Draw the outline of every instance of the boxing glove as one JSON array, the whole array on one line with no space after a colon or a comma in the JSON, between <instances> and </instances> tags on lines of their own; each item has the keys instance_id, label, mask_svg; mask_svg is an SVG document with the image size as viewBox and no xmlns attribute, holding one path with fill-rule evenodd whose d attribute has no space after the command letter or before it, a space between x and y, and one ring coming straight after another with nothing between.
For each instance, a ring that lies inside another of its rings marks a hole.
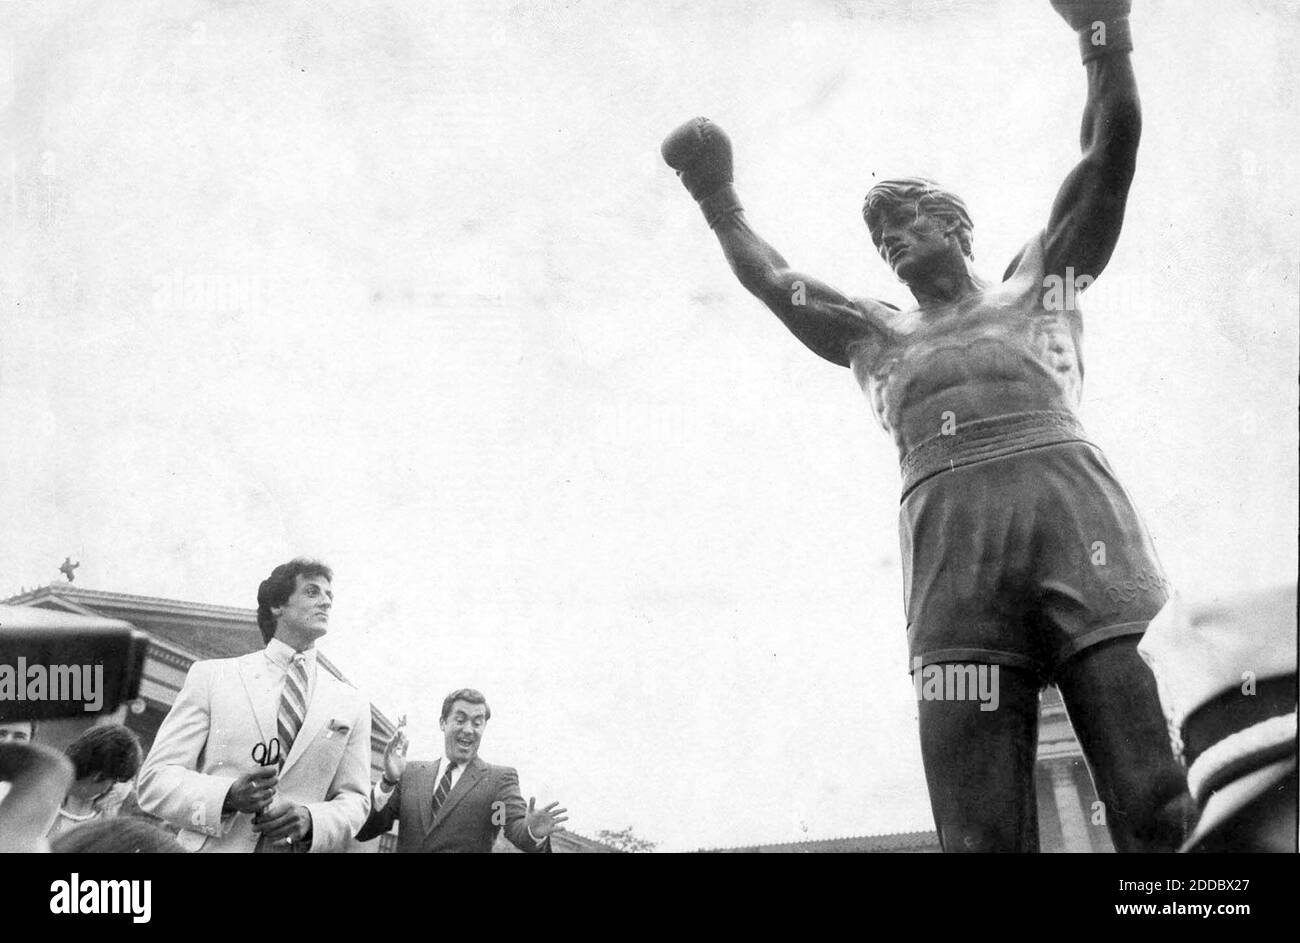
<instances>
[{"instance_id":1,"label":"boxing glove","mask_svg":"<svg viewBox=\"0 0 1300 943\"><path fill-rule=\"evenodd\" d=\"M1084 64L1107 53L1131 51L1133 47L1128 21L1131 5L1130 0L1051 0L1052 6L1078 34L1082 59Z\"/></svg>"},{"instance_id":2,"label":"boxing glove","mask_svg":"<svg viewBox=\"0 0 1300 943\"><path fill-rule=\"evenodd\" d=\"M698 117L679 126L666 137L661 147L661 153L666 163L675 170L690 194L700 204L711 227L732 212L739 211L741 207L732 187L733 173L731 145L725 132L706 118Z\"/></svg>"},{"instance_id":3,"label":"boxing glove","mask_svg":"<svg viewBox=\"0 0 1300 943\"><path fill-rule=\"evenodd\" d=\"M676 128L663 142L661 152L666 163L676 171L693 198L700 202L722 186L733 182L732 155L730 141L724 131L706 118L697 117Z\"/></svg>"}]
</instances>

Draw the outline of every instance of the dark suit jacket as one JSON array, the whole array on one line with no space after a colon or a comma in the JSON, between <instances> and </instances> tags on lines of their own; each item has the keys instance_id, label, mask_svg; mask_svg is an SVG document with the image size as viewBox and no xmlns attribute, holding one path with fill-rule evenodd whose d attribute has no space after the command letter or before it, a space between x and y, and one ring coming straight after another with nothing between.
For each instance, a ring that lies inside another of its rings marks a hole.
<instances>
[{"instance_id":1,"label":"dark suit jacket","mask_svg":"<svg viewBox=\"0 0 1300 943\"><path fill-rule=\"evenodd\" d=\"M504 827L507 838L524 852L551 852L549 837L539 848L529 835L525 824L526 804L520 793L516 769L488 764L476 756L465 770L435 816L431 809L443 762L409 761L401 779L382 810L373 811L356 837L360 841L366 841L388 832L395 820L400 820L398 852L491 852L498 828Z\"/></svg>"}]
</instances>

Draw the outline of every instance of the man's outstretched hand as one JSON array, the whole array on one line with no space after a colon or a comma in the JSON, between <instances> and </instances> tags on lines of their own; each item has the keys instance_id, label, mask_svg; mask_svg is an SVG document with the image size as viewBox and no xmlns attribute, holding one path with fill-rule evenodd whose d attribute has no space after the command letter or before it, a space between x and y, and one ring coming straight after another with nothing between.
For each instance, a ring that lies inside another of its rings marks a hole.
<instances>
[{"instance_id":1,"label":"man's outstretched hand","mask_svg":"<svg viewBox=\"0 0 1300 943\"><path fill-rule=\"evenodd\" d=\"M557 808L559 802L553 802L542 809L535 809L535 798L530 798L525 819L525 824L530 833L538 839L542 840L550 836L564 822L568 820L565 808Z\"/></svg>"},{"instance_id":2,"label":"man's outstretched hand","mask_svg":"<svg viewBox=\"0 0 1300 943\"><path fill-rule=\"evenodd\" d=\"M409 741L403 729L407 717L403 714L400 719L396 731L386 746L383 756L383 776L390 783L398 783L402 778L406 764L406 756L409 745Z\"/></svg>"},{"instance_id":3,"label":"man's outstretched hand","mask_svg":"<svg viewBox=\"0 0 1300 943\"><path fill-rule=\"evenodd\" d=\"M1119 19L1129 15L1131 4L1130 0L1051 0L1051 5L1075 31L1091 28L1094 23L1099 22L1112 23Z\"/></svg>"},{"instance_id":4,"label":"man's outstretched hand","mask_svg":"<svg viewBox=\"0 0 1300 943\"><path fill-rule=\"evenodd\" d=\"M729 139L722 129L706 118L698 117L678 127L667 136L661 147L661 153L667 164L675 170L690 193L699 202L733 181L732 151Z\"/></svg>"}]
</instances>

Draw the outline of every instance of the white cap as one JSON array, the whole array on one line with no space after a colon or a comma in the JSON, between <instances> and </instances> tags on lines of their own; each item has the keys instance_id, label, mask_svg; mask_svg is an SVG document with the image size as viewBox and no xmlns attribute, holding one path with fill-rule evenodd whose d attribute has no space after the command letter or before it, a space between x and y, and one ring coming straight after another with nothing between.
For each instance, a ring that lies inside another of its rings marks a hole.
<instances>
[{"instance_id":1,"label":"white cap","mask_svg":"<svg viewBox=\"0 0 1300 943\"><path fill-rule=\"evenodd\" d=\"M1171 730L1180 730L1190 713L1229 689L1240 688L1249 681L1297 673L1297 593L1295 585L1245 593L1188 602L1176 591L1150 624L1137 649L1155 674L1161 700Z\"/></svg>"},{"instance_id":2,"label":"white cap","mask_svg":"<svg viewBox=\"0 0 1300 943\"><path fill-rule=\"evenodd\" d=\"M1185 760L1189 761L1188 788L1202 811L1194 834L1182 850L1192 850L1231 821L1237 812L1296 772L1297 591L1294 585L1191 602L1175 593L1150 624L1137 649L1153 671L1176 755L1183 759L1189 718L1193 718Z\"/></svg>"}]
</instances>

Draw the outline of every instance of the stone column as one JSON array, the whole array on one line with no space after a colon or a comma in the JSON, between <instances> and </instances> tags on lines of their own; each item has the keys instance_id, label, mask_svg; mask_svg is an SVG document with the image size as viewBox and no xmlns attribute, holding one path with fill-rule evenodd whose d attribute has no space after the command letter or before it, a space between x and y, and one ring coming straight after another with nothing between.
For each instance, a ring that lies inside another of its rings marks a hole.
<instances>
[{"instance_id":1,"label":"stone column","mask_svg":"<svg viewBox=\"0 0 1300 943\"><path fill-rule=\"evenodd\" d=\"M1073 776L1072 765L1068 759L1056 759L1048 763L1052 787L1062 832L1063 851L1070 853L1091 852L1092 848L1089 838L1087 816L1080 801L1078 790Z\"/></svg>"}]
</instances>

